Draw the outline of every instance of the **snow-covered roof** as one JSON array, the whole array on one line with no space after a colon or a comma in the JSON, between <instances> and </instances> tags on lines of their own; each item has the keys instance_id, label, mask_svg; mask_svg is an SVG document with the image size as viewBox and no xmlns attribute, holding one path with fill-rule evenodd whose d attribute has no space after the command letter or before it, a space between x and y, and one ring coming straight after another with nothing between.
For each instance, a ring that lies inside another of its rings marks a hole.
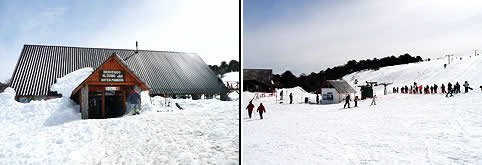
<instances>
[{"instance_id":1,"label":"snow-covered roof","mask_svg":"<svg viewBox=\"0 0 482 165\"><path fill-rule=\"evenodd\" d=\"M150 86L150 93L154 95L161 94L182 94L225 93L229 91L222 82L201 58L199 55L191 53L145 50L138 50L138 53L134 54L136 50L122 49L92 48L57 46L31 45L25 45L22 51L11 79L12 81L10 86L16 90L18 96L42 96L49 95L50 87L54 83L56 78L61 78L69 73L82 68L89 67L96 69L115 52L131 70Z\"/></svg>"},{"instance_id":2,"label":"snow-covered roof","mask_svg":"<svg viewBox=\"0 0 482 165\"><path fill-rule=\"evenodd\" d=\"M327 80L330 86L336 89L338 93L356 93L356 90L344 80ZM322 88L324 88L323 86Z\"/></svg>"}]
</instances>

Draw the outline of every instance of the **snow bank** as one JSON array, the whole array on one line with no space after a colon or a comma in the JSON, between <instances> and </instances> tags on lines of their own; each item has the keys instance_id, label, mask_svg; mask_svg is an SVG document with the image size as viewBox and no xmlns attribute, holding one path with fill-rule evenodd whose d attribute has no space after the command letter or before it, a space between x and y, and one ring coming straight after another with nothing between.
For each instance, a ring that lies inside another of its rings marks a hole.
<instances>
[{"instance_id":1,"label":"snow bank","mask_svg":"<svg viewBox=\"0 0 482 165\"><path fill-rule=\"evenodd\" d=\"M79 106L73 103L69 98L72 91L77 86L92 72L92 68L84 68L59 79L52 87L65 97L27 103L19 103L14 100L15 92L13 88L7 88L0 96L0 160L1 164L236 164L239 159L238 155L239 151L239 113L238 108L239 102L235 101L177 99L172 100L172 105L177 102L186 110L178 110L175 106L164 108L155 102L162 100L158 96L151 99L145 91L141 93L144 111L141 115L99 120L80 120ZM162 113L170 110L169 113Z\"/></svg>"},{"instance_id":2,"label":"snow bank","mask_svg":"<svg viewBox=\"0 0 482 165\"><path fill-rule=\"evenodd\" d=\"M223 82L226 84L227 81L238 81L239 83L239 72L228 72L230 73L225 73L222 77Z\"/></svg>"},{"instance_id":3,"label":"snow bank","mask_svg":"<svg viewBox=\"0 0 482 165\"><path fill-rule=\"evenodd\" d=\"M56 83L51 86L51 91L56 91L64 97L70 97L72 93L73 90L77 87L90 75L91 75L94 70L92 68L88 67L87 68L83 68L70 73L61 78L56 78Z\"/></svg>"}]
</instances>

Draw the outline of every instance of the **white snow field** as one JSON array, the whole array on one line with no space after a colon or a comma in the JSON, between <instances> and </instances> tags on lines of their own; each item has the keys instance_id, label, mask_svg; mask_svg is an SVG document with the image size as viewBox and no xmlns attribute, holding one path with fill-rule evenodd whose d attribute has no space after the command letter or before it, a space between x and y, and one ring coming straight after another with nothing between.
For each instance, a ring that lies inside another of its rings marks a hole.
<instances>
[{"instance_id":1,"label":"white snow field","mask_svg":"<svg viewBox=\"0 0 482 165\"><path fill-rule=\"evenodd\" d=\"M172 104L178 103L185 109L169 108L162 107L160 101L165 98L156 97L150 98L146 92L142 92L143 104L143 110L140 115L117 118L80 120L79 106L74 104L70 99L65 97L43 101L34 101L25 104L14 101L15 91L11 88L7 88L5 92L0 93L0 164L238 164L239 158L239 95L229 95L237 101L222 101L215 99L207 100L171 99ZM85 77L93 70L86 68L77 71L57 80L56 88L64 93L68 93L83 81L77 81Z\"/></svg>"},{"instance_id":2,"label":"white snow field","mask_svg":"<svg viewBox=\"0 0 482 165\"><path fill-rule=\"evenodd\" d=\"M421 84L444 83L458 81L462 84L466 79L474 89L466 94L458 94L448 99L443 94L423 95L391 94L384 96L382 86L375 87L375 91L378 95L377 105L370 106L371 100L362 100L357 108L343 109L343 103L328 105L304 104L299 101L292 105L276 102L274 97L266 97L253 100L256 109L261 101L265 105L267 113L263 115L264 119L259 121L259 114L254 112L252 120L248 118L245 108L250 100L254 97L254 93L243 93L242 115L243 129L243 163L248 165L257 164L408 164L482 164L482 93L479 87L482 83L482 57L473 57L455 61L444 70L443 65L447 59L381 68L377 71L364 71L345 76L344 79L353 84L352 77L356 77L362 85L366 81L392 82L399 86L413 84L414 80ZM295 98L300 94L293 93ZM302 95L314 96L306 93ZM295 89L283 89L289 91ZM351 102L352 108L355 103Z\"/></svg>"}]
</instances>

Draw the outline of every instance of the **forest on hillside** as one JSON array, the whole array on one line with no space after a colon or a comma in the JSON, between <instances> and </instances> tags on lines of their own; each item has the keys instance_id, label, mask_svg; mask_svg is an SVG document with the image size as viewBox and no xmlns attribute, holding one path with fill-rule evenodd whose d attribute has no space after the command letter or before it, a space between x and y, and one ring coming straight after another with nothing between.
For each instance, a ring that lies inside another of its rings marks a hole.
<instances>
[{"instance_id":1,"label":"forest on hillside","mask_svg":"<svg viewBox=\"0 0 482 165\"><path fill-rule=\"evenodd\" d=\"M424 60L419 56L413 57L409 54L404 54L397 57L393 56L386 57L379 59L376 58L357 61L353 60L348 61L346 64L338 66L332 68L328 68L317 73L313 72L308 75L303 73L297 78L290 70L286 71L280 75L275 73L273 76L273 81L281 88L290 88L298 86L302 87L306 91L310 92L314 91L321 86L322 83L327 80L334 80L339 79L348 74L360 71L367 70L377 70L382 67L419 62Z\"/></svg>"},{"instance_id":2,"label":"forest on hillside","mask_svg":"<svg viewBox=\"0 0 482 165\"><path fill-rule=\"evenodd\" d=\"M240 70L240 66L239 62L235 60L232 60L228 63L227 63L224 61L222 61L220 65L209 65L209 66L213 72L217 75L221 74L222 75L226 73L233 72L239 72Z\"/></svg>"}]
</instances>

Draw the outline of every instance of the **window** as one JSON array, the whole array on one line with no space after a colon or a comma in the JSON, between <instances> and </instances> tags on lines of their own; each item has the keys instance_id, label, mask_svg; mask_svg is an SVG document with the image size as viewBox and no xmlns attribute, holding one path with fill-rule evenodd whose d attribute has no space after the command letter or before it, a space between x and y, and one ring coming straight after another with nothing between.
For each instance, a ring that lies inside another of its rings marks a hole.
<instances>
[{"instance_id":1,"label":"window","mask_svg":"<svg viewBox=\"0 0 482 165\"><path fill-rule=\"evenodd\" d=\"M326 93L328 94L323 94L323 100L333 100L333 93L331 92Z\"/></svg>"}]
</instances>

